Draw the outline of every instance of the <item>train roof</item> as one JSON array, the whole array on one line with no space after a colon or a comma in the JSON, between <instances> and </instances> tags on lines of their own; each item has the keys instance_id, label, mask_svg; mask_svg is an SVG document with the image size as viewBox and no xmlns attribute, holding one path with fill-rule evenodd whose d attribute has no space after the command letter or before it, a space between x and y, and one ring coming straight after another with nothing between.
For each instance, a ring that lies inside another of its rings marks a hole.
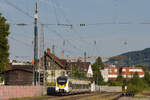
<instances>
[{"instance_id":1,"label":"train roof","mask_svg":"<svg viewBox=\"0 0 150 100\"><path fill-rule=\"evenodd\" d=\"M68 76L60 76L58 78L57 76L57 80L59 78L64 78L68 79Z\"/></svg>"},{"instance_id":2,"label":"train roof","mask_svg":"<svg viewBox=\"0 0 150 100\"><path fill-rule=\"evenodd\" d=\"M65 76L60 76L56 78L64 78L77 80L89 81L89 80L85 78L86 79L82 78L78 78Z\"/></svg>"}]
</instances>

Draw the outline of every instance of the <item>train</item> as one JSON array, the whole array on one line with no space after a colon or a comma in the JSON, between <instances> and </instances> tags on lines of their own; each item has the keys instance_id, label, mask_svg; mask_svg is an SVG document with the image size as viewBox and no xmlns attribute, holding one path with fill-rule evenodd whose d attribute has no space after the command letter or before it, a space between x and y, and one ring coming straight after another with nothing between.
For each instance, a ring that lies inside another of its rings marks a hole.
<instances>
[{"instance_id":1,"label":"train","mask_svg":"<svg viewBox=\"0 0 150 100\"><path fill-rule=\"evenodd\" d=\"M72 94L83 93L91 92L91 81L83 79L72 78L67 76L60 76L58 77L57 78L56 82L55 91L56 93L62 95Z\"/></svg>"}]
</instances>

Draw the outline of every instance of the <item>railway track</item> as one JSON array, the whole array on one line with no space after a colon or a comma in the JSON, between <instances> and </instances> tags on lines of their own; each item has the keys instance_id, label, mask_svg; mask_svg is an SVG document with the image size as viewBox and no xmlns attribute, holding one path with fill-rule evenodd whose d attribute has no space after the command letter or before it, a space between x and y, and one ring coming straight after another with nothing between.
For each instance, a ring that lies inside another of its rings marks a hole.
<instances>
[{"instance_id":1,"label":"railway track","mask_svg":"<svg viewBox=\"0 0 150 100\"><path fill-rule=\"evenodd\" d=\"M76 100L87 97L97 95L99 93L85 93L87 94L82 94L72 95L66 96L62 98L58 99L59 100Z\"/></svg>"},{"instance_id":2,"label":"railway track","mask_svg":"<svg viewBox=\"0 0 150 100\"><path fill-rule=\"evenodd\" d=\"M56 98L52 100L75 100L84 99L94 100L95 95L96 97L97 99L97 95L99 99L103 99L110 98L113 96L118 96L122 93L101 93L103 94L99 93L87 93L85 94L71 95L60 98L56 99ZM100 95L101 95L101 96L100 97ZM92 99L92 98L93 98L94 99Z\"/></svg>"},{"instance_id":3,"label":"railway track","mask_svg":"<svg viewBox=\"0 0 150 100\"><path fill-rule=\"evenodd\" d=\"M85 99L86 100L86 98L89 100L94 100L95 97L101 99L99 100L103 99L101 100L108 98L110 98L114 96L120 95L120 93L102 93L96 92L98 93L89 93L79 94L75 94L64 96L48 96L42 97L28 98L22 100L74 100ZM119 99L115 99L113 100L117 100Z\"/></svg>"}]
</instances>

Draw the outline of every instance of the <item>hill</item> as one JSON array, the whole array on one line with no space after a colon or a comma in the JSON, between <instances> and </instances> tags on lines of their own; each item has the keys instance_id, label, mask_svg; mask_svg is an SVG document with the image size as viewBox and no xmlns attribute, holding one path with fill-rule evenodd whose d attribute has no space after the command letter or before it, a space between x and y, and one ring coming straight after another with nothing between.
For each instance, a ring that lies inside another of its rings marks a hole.
<instances>
[{"instance_id":1,"label":"hill","mask_svg":"<svg viewBox=\"0 0 150 100\"><path fill-rule=\"evenodd\" d=\"M111 58L107 61L105 63L106 65L111 64L113 64L119 66L131 66L136 65L134 66L139 65L150 66L150 48L146 48L146 49L138 51L134 51L125 53L122 54Z\"/></svg>"}]
</instances>

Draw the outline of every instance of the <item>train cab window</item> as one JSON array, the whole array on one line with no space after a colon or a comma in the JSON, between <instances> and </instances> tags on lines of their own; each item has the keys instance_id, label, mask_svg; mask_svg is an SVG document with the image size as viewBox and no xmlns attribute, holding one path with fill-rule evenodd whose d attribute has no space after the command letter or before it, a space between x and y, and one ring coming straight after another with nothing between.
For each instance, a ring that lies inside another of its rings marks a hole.
<instances>
[{"instance_id":1,"label":"train cab window","mask_svg":"<svg viewBox=\"0 0 150 100\"><path fill-rule=\"evenodd\" d=\"M58 77L57 79L57 83L61 85L65 85L67 82L67 77Z\"/></svg>"}]
</instances>

